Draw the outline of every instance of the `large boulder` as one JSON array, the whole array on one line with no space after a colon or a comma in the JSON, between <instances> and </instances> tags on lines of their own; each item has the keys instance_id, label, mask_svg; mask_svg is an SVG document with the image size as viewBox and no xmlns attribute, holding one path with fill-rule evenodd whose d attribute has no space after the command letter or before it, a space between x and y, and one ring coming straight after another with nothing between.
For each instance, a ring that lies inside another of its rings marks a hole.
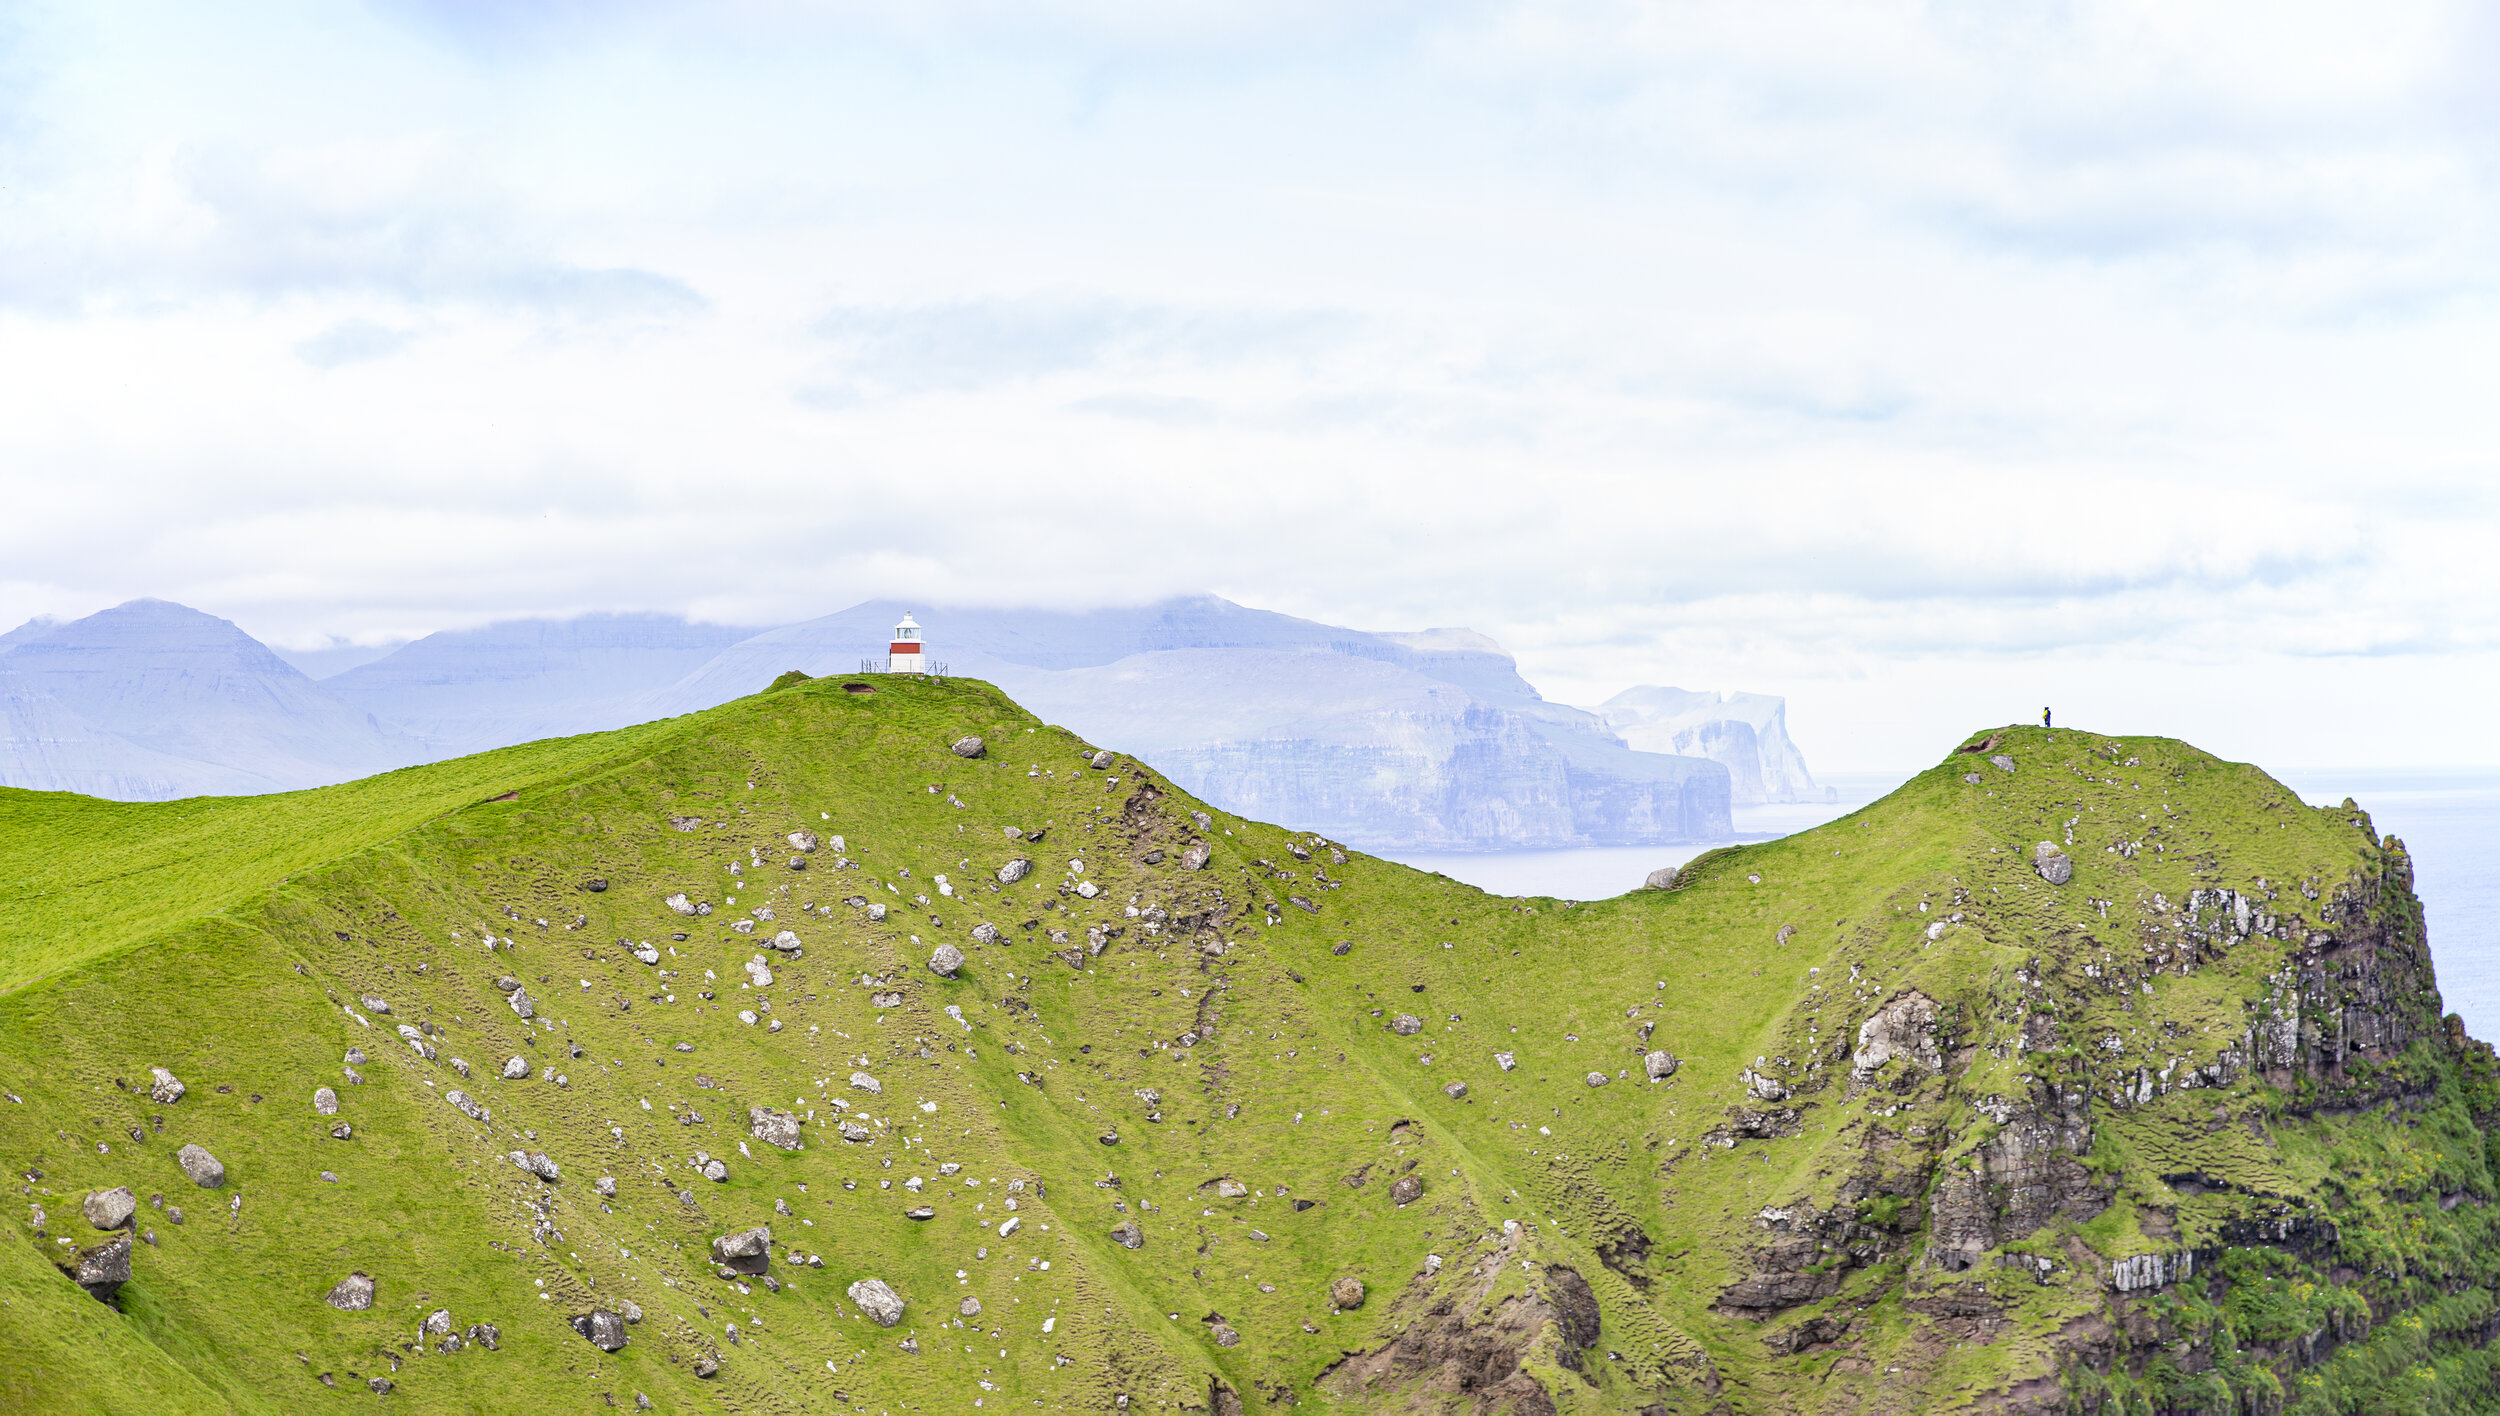
<instances>
[{"instance_id":1,"label":"large boulder","mask_svg":"<svg viewBox=\"0 0 2500 1416\"><path fill-rule=\"evenodd\" d=\"M1203 842L1192 842L1181 854L1180 863L1183 868L1189 870L1200 870L1206 865L1211 855L1210 848Z\"/></svg>"},{"instance_id":2,"label":"large boulder","mask_svg":"<svg viewBox=\"0 0 2500 1416\"><path fill-rule=\"evenodd\" d=\"M187 1086L163 1066L151 1067L152 1079L150 1098L157 1103L170 1105L179 1102L187 1092Z\"/></svg>"},{"instance_id":3,"label":"large boulder","mask_svg":"<svg viewBox=\"0 0 2500 1416\"><path fill-rule=\"evenodd\" d=\"M221 1162L204 1147L194 1143L185 1145L177 1152L176 1161L187 1176L197 1185L204 1188L220 1188L225 1181L225 1170Z\"/></svg>"},{"instance_id":4,"label":"large boulder","mask_svg":"<svg viewBox=\"0 0 2500 1416\"><path fill-rule=\"evenodd\" d=\"M1142 1248L1144 1238L1141 1228L1132 1220L1122 1220L1109 1231L1110 1237L1126 1249L1135 1250Z\"/></svg>"},{"instance_id":5,"label":"large boulder","mask_svg":"<svg viewBox=\"0 0 2500 1416\"><path fill-rule=\"evenodd\" d=\"M529 1020L535 1018L535 1001L525 988L515 988L508 996L508 1005L516 1016L524 1020Z\"/></svg>"},{"instance_id":6,"label":"large boulder","mask_svg":"<svg viewBox=\"0 0 2500 1416\"><path fill-rule=\"evenodd\" d=\"M1030 873L1031 863L1027 858L1017 858L1011 860L996 873L1000 883L1010 885L1020 882Z\"/></svg>"},{"instance_id":7,"label":"large boulder","mask_svg":"<svg viewBox=\"0 0 2500 1416\"><path fill-rule=\"evenodd\" d=\"M313 1098L313 1107L318 1115L336 1115L338 1108L338 1097L335 1089L325 1086L316 1089Z\"/></svg>"},{"instance_id":8,"label":"large boulder","mask_svg":"<svg viewBox=\"0 0 2500 1416\"><path fill-rule=\"evenodd\" d=\"M772 1234L769 1227L760 1226L722 1235L711 1241L711 1254L715 1263L747 1275L764 1275L769 1267Z\"/></svg>"},{"instance_id":9,"label":"large boulder","mask_svg":"<svg viewBox=\"0 0 2500 1416\"><path fill-rule=\"evenodd\" d=\"M1394 1016L1390 1025L1392 1031L1399 1036L1411 1036L1421 1032L1423 1024L1416 1016L1402 1013Z\"/></svg>"},{"instance_id":10,"label":"large boulder","mask_svg":"<svg viewBox=\"0 0 2500 1416\"><path fill-rule=\"evenodd\" d=\"M82 1215L95 1229L108 1231L123 1229L131 1223L137 1204L135 1193L125 1186L88 1193L82 1204Z\"/></svg>"},{"instance_id":11,"label":"large boulder","mask_svg":"<svg viewBox=\"0 0 2500 1416\"><path fill-rule=\"evenodd\" d=\"M361 1272L353 1272L334 1286L325 1296L324 1301L340 1311L363 1311L373 1308L376 1294L376 1284L372 1278Z\"/></svg>"},{"instance_id":12,"label":"large boulder","mask_svg":"<svg viewBox=\"0 0 2500 1416\"><path fill-rule=\"evenodd\" d=\"M1338 1309L1349 1310L1361 1307L1367 1295L1366 1287L1360 1279L1349 1275L1340 1277L1332 1282L1329 1289L1330 1300Z\"/></svg>"},{"instance_id":13,"label":"large boulder","mask_svg":"<svg viewBox=\"0 0 2500 1416\"><path fill-rule=\"evenodd\" d=\"M868 1278L853 1282L846 1291L852 1302L882 1327L891 1328L901 1321L905 1308L904 1300L886 1283L880 1279Z\"/></svg>"},{"instance_id":14,"label":"large boulder","mask_svg":"<svg viewBox=\"0 0 2500 1416\"><path fill-rule=\"evenodd\" d=\"M101 1301L110 1301L131 1275L132 1236L125 1231L98 1245L78 1252L73 1260L62 1264L63 1271L91 1295Z\"/></svg>"},{"instance_id":15,"label":"large boulder","mask_svg":"<svg viewBox=\"0 0 2500 1416\"><path fill-rule=\"evenodd\" d=\"M603 1351L613 1353L628 1344L625 1320L616 1312L599 1310L573 1318L570 1323L580 1335Z\"/></svg>"},{"instance_id":16,"label":"large boulder","mask_svg":"<svg viewBox=\"0 0 2500 1416\"><path fill-rule=\"evenodd\" d=\"M1680 1066L1679 1060L1669 1051L1657 1050L1645 1054L1643 1060L1645 1074L1652 1083L1661 1082L1673 1076Z\"/></svg>"},{"instance_id":17,"label":"large boulder","mask_svg":"<svg viewBox=\"0 0 2500 1416\"><path fill-rule=\"evenodd\" d=\"M1644 888L1652 890L1673 890L1679 867L1670 866L1657 869L1649 873L1645 879Z\"/></svg>"},{"instance_id":18,"label":"large boulder","mask_svg":"<svg viewBox=\"0 0 2500 1416\"><path fill-rule=\"evenodd\" d=\"M2035 869L2044 880L2053 885L2063 885L2071 880L2073 872L2072 860L2053 843L2044 841L2035 845Z\"/></svg>"},{"instance_id":19,"label":"large boulder","mask_svg":"<svg viewBox=\"0 0 2500 1416\"><path fill-rule=\"evenodd\" d=\"M532 1066L526 1057L514 1055L503 1064L500 1070L501 1077L507 1080L525 1080L531 1075Z\"/></svg>"},{"instance_id":20,"label":"large boulder","mask_svg":"<svg viewBox=\"0 0 2500 1416\"><path fill-rule=\"evenodd\" d=\"M1394 1204L1402 1207L1421 1197L1425 1187L1421 1178L1412 1174L1399 1177L1391 1187L1390 1196Z\"/></svg>"},{"instance_id":21,"label":"large boulder","mask_svg":"<svg viewBox=\"0 0 2500 1416\"><path fill-rule=\"evenodd\" d=\"M996 944L1000 937L1000 932L994 924L984 921L973 928L971 932L972 937L976 942L986 945Z\"/></svg>"},{"instance_id":22,"label":"large boulder","mask_svg":"<svg viewBox=\"0 0 2500 1416\"><path fill-rule=\"evenodd\" d=\"M977 736L967 736L957 740L950 745L950 750L957 756L968 759L974 759L984 756L985 746L982 739Z\"/></svg>"},{"instance_id":23,"label":"large boulder","mask_svg":"<svg viewBox=\"0 0 2500 1416\"><path fill-rule=\"evenodd\" d=\"M752 1106L750 1110L750 1136L781 1149L795 1151L801 1147L800 1135L801 1119L790 1112L770 1107Z\"/></svg>"},{"instance_id":24,"label":"large boulder","mask_svg":"<svg viewBox=\"0 0 2500 1416\"><path fill-rule=\"evenodd\" d=\"M932 954L928 966L932 972L944 977L952 977L965 961L965 955L952 943L941 943Z\"/></svg>"}]
</instances>

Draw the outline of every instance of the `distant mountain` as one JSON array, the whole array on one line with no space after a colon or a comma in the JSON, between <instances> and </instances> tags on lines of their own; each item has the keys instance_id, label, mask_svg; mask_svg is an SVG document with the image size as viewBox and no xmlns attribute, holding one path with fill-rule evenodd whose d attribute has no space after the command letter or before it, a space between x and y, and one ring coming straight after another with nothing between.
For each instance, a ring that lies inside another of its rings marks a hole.
<instances>
[{"instance_id":1,"label":"distant mountain","mask_svg":"<svg viewBox=\"0 0 2500 1416\"><path fill-rule=\"evenodd\" d=\"M1544 701L1497 642L1467 629L1366 633L1200 596L1093 612L918 607L934 663L988 681L1090 739L1140 754L1210 801L1378 848L1483 850L1712 841L1731 836L1731 801L1790 800L1814 787L1782 726L1779 699L1634 689L1598 713ZM542 738L597 731L708 708L756 692L786 669L848 675L882 654L903 603L878 600L813 620L758 632L647 613L519 620L433 635L317 683L226 621L162 601L138 601L68 625L38 620L0 637L0 783L132 798L285 790Z\"/></svg>"},{"instance_id":2,"label":"distant mountain","mask_svg":"<svg viewBox=\"0 0 2500 1416\"><path fill-rule=\"evenodd\" d=\"M0 640L0 693L6 696L6 755L0 758L0 783L76 790L127 798L283 790L344 780L414 763L425 755L417 744L329 693L230 622L169 602L143 598L70 623L31 622Z\"/></svg>"},{"instance_id":3,"label":"distant mountain","mask_svg":"<svg viewBox=\"0 0 2500 1416\"><path fill-rule=\"evenodd\" d=\"M1146 758L1187 787L1227 807L1389 849L1513 849L1725 839L1730 833L1728 770L1703 758L1634 751L1594 713L1543 701L1496 642L1465 629L1373 634L1244 607L1215 597L1189 597L1139 607L1078 613L914 607L927 630L930 658L956 674L990 680L1053 721ZM881 653L903 603L879 601L753 636L648 701L649 717L700 710L752 692L784 669L847 674Z\"/></svg>"},{"instance_id":4,"label":"distant mountain","mask_svg":"<svg viewBox=\"0 0 2500 1416\"><path fill-rule=\"evenodd\" d=\"M1785 731L1785 698L1764 694L1693 691L1657 686L1641 686L1624 691L1601 705L1597 712L1629 744L1647 751L1702 756L1721 763L1730 773L1737 805L1824 800L1830 794L1815 787L1802 756Z\"/></svg>"},{"instance_id":5,"label":"distant mountain","mask_svg":"<svg viewBox=\"0 0 2500 1416\"><path fill-rule=\"evenodd\" d=\"M326 681L324 687L423 743L428 758L453 756L534 739L607 729L642 720L636 705L757 632L751 627L711 625L662 614L593 614L570 620L522 619L431 635Z\"/></svg>"}]
</instances>

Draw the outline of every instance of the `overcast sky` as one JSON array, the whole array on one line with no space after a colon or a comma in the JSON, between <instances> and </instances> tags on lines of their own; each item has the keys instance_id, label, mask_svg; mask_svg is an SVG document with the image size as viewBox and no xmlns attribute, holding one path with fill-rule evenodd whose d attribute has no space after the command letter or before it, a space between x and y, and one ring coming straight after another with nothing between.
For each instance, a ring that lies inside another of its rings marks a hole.
<instances>
[{"instance_id":1,"label":"overcast sky","mask_svg":"<svg viewBox=\"0 0 2500 1416\"><path fill-rule=\"evenodd\" d=\"M2039 711L2108 731L2165 732L2269 763L2500 761L2489 725L2500 672L2499 25L2467 5L1932 4L960 3L0 4L0 619L81 614L142 593L188 602L284 645L395 638L512 615L648 608L761 625L881 596L1081 606L1199 591L1365 629L1466 625L1499 637L1550 697L1588 704L1641 681L1787 693L1794 732L1820 770L1925 762L1962 730Z\"/></svg>"}]
</instances>

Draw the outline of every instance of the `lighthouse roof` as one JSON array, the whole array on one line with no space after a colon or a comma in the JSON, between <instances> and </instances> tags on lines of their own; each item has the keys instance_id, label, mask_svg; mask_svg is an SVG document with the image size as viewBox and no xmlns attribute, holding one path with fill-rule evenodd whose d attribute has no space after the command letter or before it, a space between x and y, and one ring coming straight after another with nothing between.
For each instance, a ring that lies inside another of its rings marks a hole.
<instances>
[{"instance_id":1,"label":"lighthouse roof","mask_svg":"<svg viewBox=\"0 0 2500 1416\"><path fill-rule=\"evenodd\" d=\"M906 610L896 625L896 629L909 628L919 628L912 614Z\"/></svg>"}]
</instances>

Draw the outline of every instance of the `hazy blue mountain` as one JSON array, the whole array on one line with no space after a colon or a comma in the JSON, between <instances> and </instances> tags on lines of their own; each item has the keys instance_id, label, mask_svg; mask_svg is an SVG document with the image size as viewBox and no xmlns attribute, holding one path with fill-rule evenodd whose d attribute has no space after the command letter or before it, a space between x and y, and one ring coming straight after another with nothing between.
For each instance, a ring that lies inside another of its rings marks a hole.
<instances>
[{"instance_id":1,"label":"hazy blue mountain","mask_svg":"<svg viewBox=\"0 0 2500 1416\"><path fill-rule=\"evenodd\" d=\"M428 757L447 757L539 738L619 727L654 715L638 710L639 701L701 667L731 646L756 634L753 628L698 623L670 614L593 614L570 620L523 619L431 635L326 681L324 687L424 744Z\"/></svg>"},{"instance_id":2,"label":"hazy blue mountain","mask_svg":"<svg viewBox=\"0 0 2500 1416\"><path fill-rule=\"evenodd\" d=\"M1712 840L1730 834L1728 770L1703 758L1633 751L1595 713L1543 701L1496 642L1466 630L1370 633L1242 607L1214 597L1189 597L1140 607L1079 613L913 607L926 630L931 660L958 674L994 681L1044 717L1150 760L1188 789L1235 810L1384 848L1493 849ZM748 638L647 702L647 717L694 711L751 692L785 669L848 674L879 655L904 603L879 600Z\"/></svg>"},{"instance_id":3,"label":"hazy blue mountain","mask_svg":"<svg viewBox=\"0 0 2500 1416\"><path fill-rule=\"evenodd\" d=\"M104 731L83 720L58 699L12 674L0 672L0 785L43 791L66 791L121 800L162 800L201 794L251 794L272 790L275 784L247 772L158 753Z\"/></svg>"},{"instance_id":4,"label":"hazy blue mountain","mask_svg":"<svg viewBox=\"0 0 2500 1416\"><path fill-rule=\"evenodd\" d=\"M1823 800L1827 793L1817 788L1785 726L1785 699L1774 695L1696 691L1645 685L1626 690L1599 706L1599 715L1631 745L1648 751L1703 756L1723 764L1731 775L1735 802L1746 805Z\"/></svg>"},{"instance_id":5,"label":"hazy blue mountain","mask_svg":"<svg viewBox=\"0 0 2500 1416\"><path fill-rule=\"evenodd\" d=\"M376 645L337 644L313 649L293 649L271 645L272 652L316 682L323 681L395 653L409 641L398 641Z\"/></svg>"},{"instance_id":6,"label":"hazy blue mountain","mask_svg":"<svg viewBox=\"0 0 2500 1416\"><path fill-rule=\"evenodd\" d=\"M324 690L230 622L164 600L142 599L69 623L30 622L0 642L0 670L10 695L10 756L0 760L0 779L12 785L93 783L101 795L160 798L210 791L282 790L344 780L420 761L420 747Z\"/></svg>"}]
</instances>

